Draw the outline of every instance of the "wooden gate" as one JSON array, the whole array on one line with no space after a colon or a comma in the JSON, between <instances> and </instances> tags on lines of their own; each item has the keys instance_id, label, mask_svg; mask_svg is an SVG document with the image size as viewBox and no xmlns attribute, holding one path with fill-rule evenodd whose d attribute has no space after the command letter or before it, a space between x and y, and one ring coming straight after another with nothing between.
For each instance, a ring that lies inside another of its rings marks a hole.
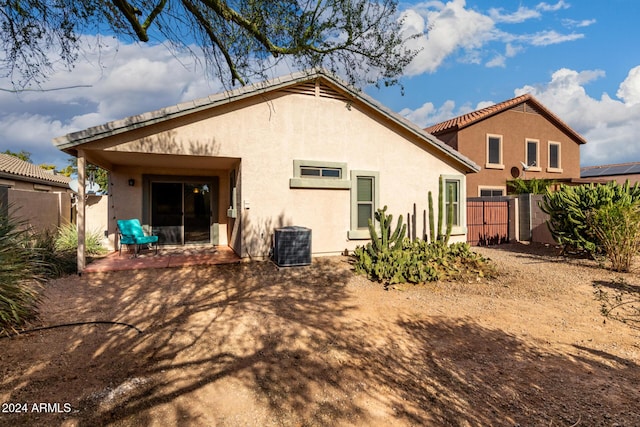
<instances>
[{"instance_id":1,"label":"wooden gate","mask_svg":"<svg viewBox=\"0 0 640 427\"><path fill-rule=\"evenodd\" d=\"M485 198L471 198L467 200L467 242L472 245L481 246L501 244L509 242L509 201L505 199Z\"/></svg>"}]
</instances>

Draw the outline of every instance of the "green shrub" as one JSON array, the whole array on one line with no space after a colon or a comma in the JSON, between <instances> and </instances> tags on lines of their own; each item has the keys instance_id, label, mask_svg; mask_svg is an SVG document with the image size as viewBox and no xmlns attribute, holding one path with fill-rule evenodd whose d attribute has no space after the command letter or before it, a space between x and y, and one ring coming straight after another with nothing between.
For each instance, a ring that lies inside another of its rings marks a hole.
<instances>
[{"instance_id":1,"label":"green shrub","mask_svg":"<svg viewBox=\"0 0 640 427\"><path fill-rule=\"evenodd\" d=\"M589 213L603 206L620 203L624 205L630 205L634 202L640 201L640 185L630 186L628 181L623 185L613 182L602 185L594 185L570 186L562 185L558 191L552 192L547 191L540 205L541 209L550 216L548 223L549 229L557 242L568 248L587 251L591 253L595 253L602 249L600 241L587 222L587 217Z\"/></svg>"},{"instance_id":2,"label":"green shrub","mask_svg":"<svg viewBox=\"0 0 640 427\"><path fill-rule=\"evenodd\" d=\"M441 280L455 280L472 276L476 277L495 276L495 269L488 261L472 251L467 243L457 243L449 245L443 240L438 239L430 243L423 240L412 241L405 237L400 244L396 243L392 246L381 245L373 224L370 225L373 243L357 247L354 252L354 266L357 273L361 273L388 286L399 283L420 283ZM376 220L384 224L382 235L404 236L404 228L399 220L396 229L396 233L390 234L391 215L386 215L386 207L376 213Z\"/></svg>"},{"instance_id":3,"label":"green shrub","mask_svg":"<svg viewBox=\"0 0 640 427\"><path fill-rule=\"evenodd\" d=\"M507 181L507 186L508 194L514 195L521 194L545 194L549 186L555 183L555 180L545 179L538 179L534 178L526 180L521 178L517 178L513 180Z\"/></svg>"},{"instance_id":4,"label":"green shrub","mask_svg":"<svg viewBox=\"0 0 640 427\"><path fill-rule=\"evenodd\" d=\"M59 250L56 246L59 233L46 230L32 235L30 241L31 246L39 257L47 266L48 270L45 274L49 277L56 278L67 274L71 274L77 271L76 250Z\"/></svg>"},{"instance_id":5,"label":"green shrub","mask_svg":"<svg viewBox=\"0 0 640 427\"><path fill-rule=\"evenodd\" d=\"M77 251L78 243L78 235L77 226L74 224L68 224L59 228L55 243L55 247L57 251L65 252L66 251ZM91 232L87 231L85 238L85 252L89 255L100 255L105 253L106 249L102 246L100 233L96 232Z\"/></svg>"},{"instance_id":6,"label":"green shrub","mask_svg":"<svg viewBox=\"0 0 640 427\"><path fill-rule=\"evenodd\" d=\"M587 222L593 234L598 240L600 246L611 262L614 271L629 271L634 258L640 248L640 202L629 204L625 201L620 200L615 203L602 206L589 212L587 216Z\"/></svg>"},{"instance_id":7,"label":"green shrub","mask_svg":"<svg viewBox=\"0 0 640 427\"><path fill-rule=\"evenodd\" d=\"M442 280L457 280L475 277L494 277L496 273L494 266L489 261L473 251L467 243L456 243L448 245L438 241L429 243L423 240L412 241L404 239L403 249L382 253L376 258L371 256L365 247L358 247L354 252L354 263L356 272L367 275L370 279L378 281L388 286L399 283L421 283Z\"/></svg>"},{"instance_id":8,"label":"green shrub","mask_svg":"<svg viewBox=\"0 0 640 427\"><path fill-rule=\"evenodd\" d=\"M31 232L24 222L5 216L0 215L0 333L9 334L37 315L37 304L39 300L39 291L46 277L46 273L49 268L38 250L34 250L31 243Z\"/></svg>"}]
</instances>

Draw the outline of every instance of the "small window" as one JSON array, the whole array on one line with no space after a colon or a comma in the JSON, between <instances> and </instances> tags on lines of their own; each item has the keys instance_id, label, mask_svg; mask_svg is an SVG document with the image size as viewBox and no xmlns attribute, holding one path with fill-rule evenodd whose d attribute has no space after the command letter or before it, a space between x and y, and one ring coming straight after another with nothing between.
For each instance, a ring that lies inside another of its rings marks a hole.
<instances>
[{"instance_id":1,"label":"small window","mask_svg":"<svg viewBox=\"0 0 640 427\"><path fill-rule=\"evenodd\" d=\"M530 167L539 167L538 152L538 140L526 140L526 165Z\"/></svg>"},{"instance_id":2,"label":"small window","mask_svg":"<svg viewBox=\"0 0 640 427\"><path fill-rule=\"evenodd\" d=\"M482 188L484 189L480 189L480 197L499 197L504 195L504 189L486 188Z\"/></svg>"},{"instance_id":3,"label":"small window","mask_svg":"<svg viewBox=\"0 0 640 427\"><path fill-rule=\"evenodd\" d=\"M487 159L486 168L504 168L502 161L502 136L496 135L487 135Z\"/></svg>"},{"instance_id":4,"label":"small window","mask_svg":"<svg viewBox=\"0 0 640 427\"><path fill-rule=\"evenodd\" d=\"M378 209L379 191L379 173L368 171L351 171L351 180L352 184L351 191L351 213L350 230L348 234L348 239L370 239L368 225L370 220L374 221L374 212Z\"/></svg>"},{"instance_id":5,"label":"small window","mask_svg":"<svg viewBox=\"0 0 640 427\"><path fill-rule=\"evenodd\" d=\"M321 161L299 160L294 160L293 178L290 179L290 188L307 188L342 189L347 190L351 188L351 182L345 178L348 164L344 163Z\"/></svg>"},{"instance_id":6,"label":"small window","mask_svg":"<svg viewBox=\"0 0 640 427\"><path fill-rule=\"evenodd\" d=\"M549 144L549 169L561 170L560 155L560 144L551 142Z\"/></svg>"},{"instance_id":7,"label":"small window","mask_svg":"<svg viewBox=\"0 0 640 427\"><path fill-rule=\"evenodd\" d=\"M333 178L340 179L342 176L342 170L339 168L322 167L304 166L300 166L300 173L301 177L314 177Z\"/></svg>"}]
</instances>

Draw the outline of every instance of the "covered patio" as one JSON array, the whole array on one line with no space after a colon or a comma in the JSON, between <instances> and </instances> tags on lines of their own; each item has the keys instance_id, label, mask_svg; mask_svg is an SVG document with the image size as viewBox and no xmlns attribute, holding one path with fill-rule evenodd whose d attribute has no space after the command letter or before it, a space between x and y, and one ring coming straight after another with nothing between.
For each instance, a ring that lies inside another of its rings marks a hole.
<instances>
[{"instance_id":1,"label":"covered patio","mask_svg":"<svg viewBox=\"0 0 640 427\"><path fill-rule=\"evenodd\" d=\"M216 157L200 151L169 155L112 150L101 147L71 152L78 157L78 190L77 221L79 237L77 272L106 271L172 267L184 265L214 264L240 260L234 251L232 234L236 222L234 216L228 213L228 207L235 205L235 192L239 159ZM87 265L84 244L86 232L86 202L87 164L97 165L109 171L108 237L110 249L116 249L116 253ZM147 234L159 235L161 252L157 257L142 256L138 259L132 259L124 254L118 257L119 241L116 220L138 218Z\"/></svg>"}]
</instances>

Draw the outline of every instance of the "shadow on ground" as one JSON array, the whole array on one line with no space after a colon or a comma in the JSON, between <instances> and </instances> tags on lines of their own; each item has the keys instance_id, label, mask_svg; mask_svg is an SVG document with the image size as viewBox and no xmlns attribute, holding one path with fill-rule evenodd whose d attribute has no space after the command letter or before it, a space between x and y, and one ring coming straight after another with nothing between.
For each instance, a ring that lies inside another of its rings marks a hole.
<instances>
[{"instance_id":1,"label":"shadow on ground","mask_svg":"<svg viewBox=\"0 0 640 427\"><path fill-rule=\"evenodd\" d=\"M21 367L8 368L3 359L2 389L9 391L6 402L71 402L73 413L2 415L14 425L57 424L66 419L83 426L114 424L121 425L478 425L540 425L563 424L606 425L608 417L622 416L640 426L640 416L631 412L638 399L639 366L583 346L568 355L541 349L517 336L480 326L471 319L423 316L407 302L406 313L385 318L367 316L356 293L346 285L353 275L345 261L322 258L309 267L282 270L267 262L223 266L108 273L69 278L54 284L53 292L64 296L44 314L46 322L110 320L136 325L144 333L119 325L91 325L60 328L13 338L1 344L22 348L9 354ZM603 393L597 401L580 393L584 387L600 387ZM558 381L565 385L558 394Z\"/></svg>"}]
</instances>

